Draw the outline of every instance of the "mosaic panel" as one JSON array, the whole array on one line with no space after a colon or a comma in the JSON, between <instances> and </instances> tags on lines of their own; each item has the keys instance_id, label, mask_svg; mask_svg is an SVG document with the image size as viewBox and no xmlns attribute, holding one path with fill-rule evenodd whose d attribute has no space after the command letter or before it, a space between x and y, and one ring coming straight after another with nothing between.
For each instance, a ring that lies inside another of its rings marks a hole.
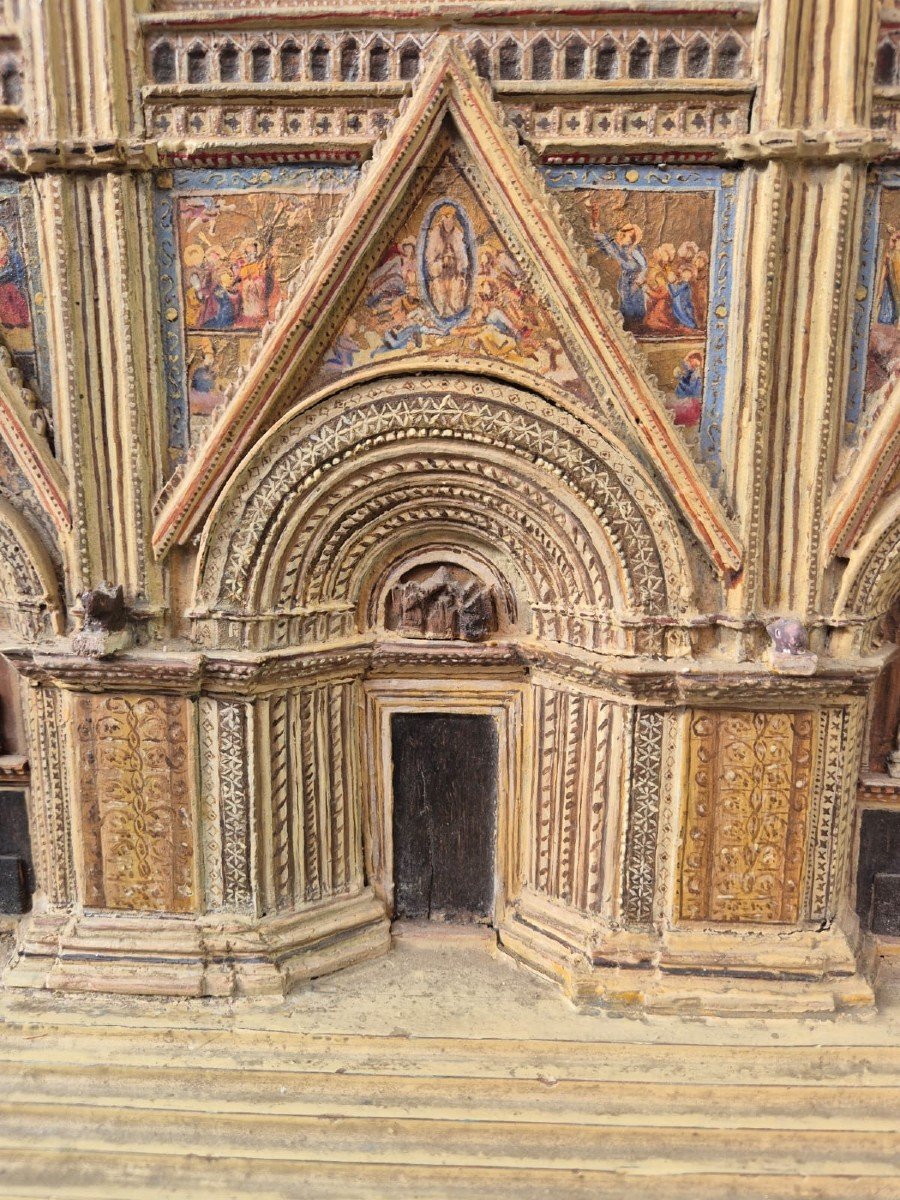
<instances>
[{"instance_id":1,"label":"mosaic panel","mask_svg":"<svg viewBox=\"0 0 900 1200\"><path fill-rule=\"evenodd\" d=\"M23 185L10 182L0 182L0 340L10 352L27 385L33 389L50 413L50 378L42 282L34 214Z\"/></svg>"},{"instance_id":2,"label":"mosaic panel","mask_svg":"<svg viewBox=\"0 0 900 1200\"><path fill-rule=\"evenodd\" d=\"M845 416L845 440L851 444L858 442L864 429L884 406L900 378L900 170L888 169L872 173L866 193L859 277L854 318L850 378Z\"/></svg>"},{"instance_id":3,"label":"mosaic panel","mask_svg":"<svg viewBox=\"0 0 900 1200\"><path fill-rule=\"evenodd\" d=\"M480 202L455 151L444 157L425 191L368 280L362 296L327 352L319 380L395 356L440 356L444 359L499 358L578 391L580 378L567 355L557 328Z\"/></svg>"},{"instance_id":4,"label":"mosaic panel","mask_svg":"<svg viewBox=\"0 0 900 1200\"><path fill-rule=\"evenodd\" d=\"M344 166L286 166L261 169L180 170L157 175L154 212L158 250L161 328L165 360L170 448L176 461L199 435L228 388L252 360L259 335L301 276L312 248L357 178L357 168Z\"/></svg>"},{"instance_id":5,"label":"mosaic panel","mask_svg":"<svg viewBox=\"0 0 900 1200\"><path fill-rule=\"evenodd\" d=\"M727 325L731 293L736 175L714 167L664 169L643 167L571 166L545 168L545 182L554 189L573 223L585 230L589 258L605 287L616 299L626 328L637 338L664 392L674 421L698 446L699 454L717 477L721 469L721 444L726 375Z\"/></svg>"}]
</instances>

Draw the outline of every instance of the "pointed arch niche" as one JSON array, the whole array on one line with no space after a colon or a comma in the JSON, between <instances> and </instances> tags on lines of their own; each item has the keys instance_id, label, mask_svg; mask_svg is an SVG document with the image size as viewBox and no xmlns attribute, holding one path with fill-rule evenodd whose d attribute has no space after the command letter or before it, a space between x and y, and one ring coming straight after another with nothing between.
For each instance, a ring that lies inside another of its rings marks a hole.
<instances>
[{"instance_id":1,"label":"pointed arch niche","mask_svg":"<svg viewBox=\"0 0 900 1200\"><path fill-rule=\"evenodd\" d=\"M693 584L676 520L647 473L617 440L590 428L545 394L480 374L421 370L399 371L329 388L297 404L245 459L229 481L205 524L199 549L192 620L215 675L225 680L244 673L241 726L249 745L270 758L247 804L261 817L254 864L267 913L357 912L369 938L385 948L394 905L390 720L401 713L485 716L496 728L499 750L490 919L504 940L546 969L562 953L545 906L565 917L578 944L622 911L618 850L628 818L625 779L634 736L635 696L628 693L650 656L676 657L686 646L685 615ZM201 804L219 840L229 823L221 807L226 763ZM213 687L204 703L220 744L222 715L236 704ZM637 855L655 855L655 829ZM215 859L228 862L229 849L216 842ZM358 924L346 952L358 950Z\"/></svg>"}]
</instances>

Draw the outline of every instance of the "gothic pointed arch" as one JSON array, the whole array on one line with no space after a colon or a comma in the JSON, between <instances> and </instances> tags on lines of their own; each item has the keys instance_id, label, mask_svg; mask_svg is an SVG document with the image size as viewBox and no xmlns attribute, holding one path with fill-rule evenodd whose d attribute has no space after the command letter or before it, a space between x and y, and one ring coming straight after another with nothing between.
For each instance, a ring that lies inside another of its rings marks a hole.
<instances>
[{"instance_id":1,"label":"gothic pointed arch","mask_svg":"<svg viewBox=\"0 0 900 1200\"><path fill-rule=\"evenodd\" d=\"M18 639L28 642L35 642L62 632L62 608L56 576L50 556L36 531L22 514L4 497L0 495L0 627Z\"/></svg>"},{"instance_id":2,"label":"gothic pointed arch","mask_svg":"<svg viewBox=\"0 0 900 1200\"><path fill-rule=\"evenodd\" d=\"M593 651L632 653L664 650L666 633L691 606L692 578L677 522L648 474L620 441L601 436L536 392L474 375L439 373L384 377L337 387L296 406L256 447L229 482L205 526L199 554L193 611L205 644L278 647L364 634L370 619L373 582L404 557L436 546L455 556L470 554L492 561L495 574L518 587L523 636ZM639 619L653 628L654 648L634 640Z\"/></svg>"},{"instance_id":3,"label":"gothic pointed arch","mask_svg":"<svg viewBox=\"0 0 900 1200\"><path fill-rule=\"evenodd\" d=\"M897 391L875 417L866 436L850 461L845 475L831 497L827 515L827 543L830 554L847 556L864 534L884 496L897 486L900 473L900 391Z\"/></svg>"},{"instance_id":4,"label":"gothic pointed arch","mask_svg":"<svg viewBox=\"0 0 900 1200\"><path fill-rule=\"evenodd\" d=\"M72 530L67 481L59 464L53 456L46 437L41 432L43 421L38 404L29 389L22 386L21 377L11 365L8 355L0 354L0 436L9 448L23 474L33 488L37 500L59 534L66 535Z\"/></svg>"},{"instance_id":5,"label":"gothic pointed arch","mask_svg":"<svg viewBox=\"0 0 900 1200\"><path fill-rule=\"evenodd\" d=\"M720 573L738 569L741 550L728 519L666 413L665 404L633 339L625 332L609 298L602 292L563 217L516 141L515 134L461 52L450 41L423 78L341 214L305 284L298 289L205 442L168 491L159 511L153 539L158 555L193 538L230 479L258 441L291 406L318 365L338 322L347 314L384 250L386 235L421 173L421 168L449 127L473 162L485 200L519 250L533 280L579 360L589 397L584 418L600 434L611 428L661 481Z\"/></svg>"},{"instance_id":6,"label":"gothic pointed arch","mask_svg":"<svg viewBox=\"0 0 900 1200\"><path fill-rule=\"evenodd\" d=\"M863 630L861 640L863 649L867 649L876 632L879 619L886 613L900 592L900 488L892 493L877 512L850 555L835 610L836 619L843 624L858 623Z\"/></svg>"}]
</instances>

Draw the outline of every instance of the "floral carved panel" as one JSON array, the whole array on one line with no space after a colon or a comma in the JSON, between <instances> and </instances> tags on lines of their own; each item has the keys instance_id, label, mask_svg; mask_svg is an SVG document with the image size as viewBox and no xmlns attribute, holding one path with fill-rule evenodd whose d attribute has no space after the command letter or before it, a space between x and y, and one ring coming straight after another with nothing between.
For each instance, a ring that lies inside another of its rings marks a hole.
<instances>
[{"instance_id":1,"label":"floral carved panel","mask_svg":"<svg viewBox=\"0 0 900 1200\"><path fill-rule=\"evenodd\" d=\"M189 752L189 703L181 698L123 695L79 695L75 700L77 784L83 840L83 891L85 904L94 907L175 912L194 910L194 842L191 806L192 786Z\"/></svg>"},{"instance_id":2,"label":"floral carved panel","mask_svg":"<svg viewBox=\"0 0 900 1200\"><path fill-rule=\"evenodd\" d=\"M683 920L790 922L799 920L813 761L814 718L810 713L763 713L696 710L690 725L688 794L685 813L678 912Z\"/></svg>"}]
</instances>

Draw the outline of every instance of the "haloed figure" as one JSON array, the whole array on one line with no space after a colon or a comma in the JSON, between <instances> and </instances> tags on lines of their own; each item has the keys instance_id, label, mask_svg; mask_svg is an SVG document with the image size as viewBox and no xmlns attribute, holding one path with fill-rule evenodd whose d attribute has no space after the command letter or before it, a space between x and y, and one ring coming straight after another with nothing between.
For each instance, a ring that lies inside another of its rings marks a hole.
<instances>
[{"instance_id":1,"label":"haloed figure","mask_svg":"<svg viewBox=\"0 0 900 1200\"><path fill-rule=\"evenodd\" d=\"M455 318L465 309L469 288L469 267L465 231L453 205L446 205L437 213L428 230L425 247L425 262L428 279L430 297L435 310L441 318Z\"/></svg>"},{"instance_id":2,"label":"haloed figure","mask_svg":"<svg viewBox=\"0 0 900 1200\"><path fill-rule=\"evenodd\" d=\"M614 235L604 234L595 239L600 249L618 262L620 273L617 286L621 313L626 325L643 323L646 312L646 302L644 288L648 263L641 244L642 232L640 227L631 222L618 227Z\"/></svg>"}]
</instances>

